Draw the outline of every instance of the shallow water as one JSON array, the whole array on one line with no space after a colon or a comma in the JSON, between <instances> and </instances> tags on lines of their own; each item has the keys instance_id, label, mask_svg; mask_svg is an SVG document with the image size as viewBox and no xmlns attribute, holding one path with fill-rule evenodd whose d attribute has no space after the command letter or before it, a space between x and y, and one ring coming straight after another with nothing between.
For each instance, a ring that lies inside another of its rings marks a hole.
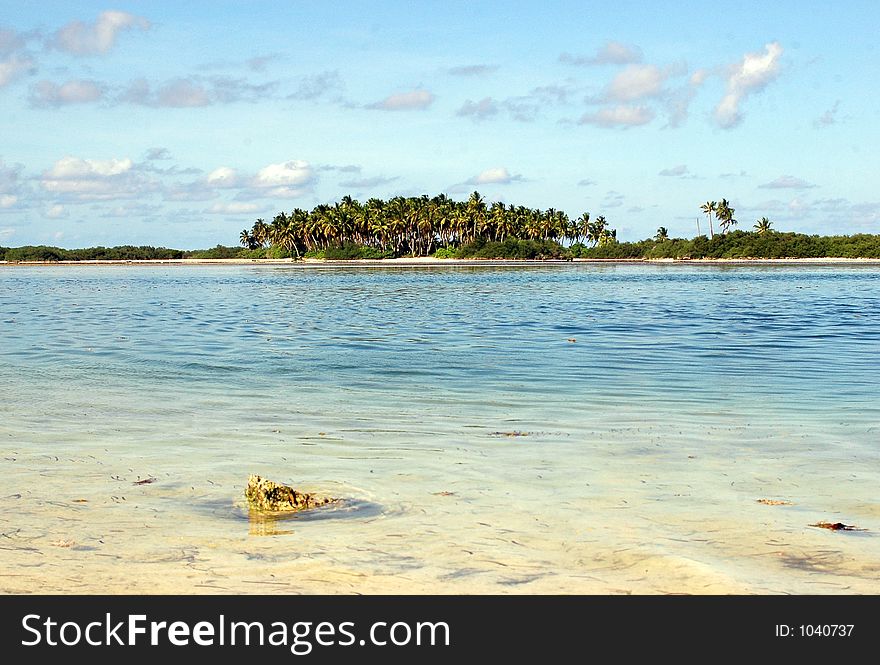
<instances>
[{"instance_id":1,"label":"shallow water","mask_svg":"<svg viewBox=\"0 0 880 665\"><path fill-rule=\"evenodd\" d=\"M880 269L868 266L581 265L518 267L345 268L286 266L85 266L0 268L0 591L11 592L726 593L880 593L880 385ZM344 499L340 506L283 520L251 519L241 498L249 472ZM858 525L868 531L841 533L807 526L820 520ZM760 498L790 501L792 505L762 506Z\"/></svg>"}]
</instances>

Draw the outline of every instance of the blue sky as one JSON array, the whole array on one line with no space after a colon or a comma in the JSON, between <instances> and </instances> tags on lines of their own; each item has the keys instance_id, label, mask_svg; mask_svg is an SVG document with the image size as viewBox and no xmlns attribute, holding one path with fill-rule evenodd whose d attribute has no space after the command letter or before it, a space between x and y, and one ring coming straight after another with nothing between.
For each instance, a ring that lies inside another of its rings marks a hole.
<instances>
[{"instance_id":1,"label":"blue sky","mask_svg":"<svg viewBox=\"0 0 880 665\"><path fill-rule=\"evenodd\" d=\"M488 199L606 217L622 239L644 238L665 225L673 236L694 236L701 202L726 197L735 208L740 228L750 229L758 217L768 216L777 229L821 233L880 233L880 198L875 184L880 168L880 53L875 42L880 9L875 2L799 2L531 2L193 2L0 2L0 245L53 244L69 247L131 243L188 248L237 243L238 232L257 218L340 198L447 193L460 199L476 188Z\"/></svg>"}]
</instances>

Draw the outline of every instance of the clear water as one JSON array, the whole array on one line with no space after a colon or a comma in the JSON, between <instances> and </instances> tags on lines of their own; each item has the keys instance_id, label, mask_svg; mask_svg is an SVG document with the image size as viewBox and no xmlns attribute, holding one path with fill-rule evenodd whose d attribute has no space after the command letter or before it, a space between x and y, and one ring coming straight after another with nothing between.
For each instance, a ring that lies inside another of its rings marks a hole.
<instances>
[{"instance_id":1,"label":"clear water","mask_svg":"<svg viewBox=\"0 0 880 665\"><path fill-rule=\"evenodd\" d=\"M880 593L880 384L880 268L870 267L574 265L521 267L341 268L282 266L81 266L0 268L0 592L724 593ZM345 499L337 508L276 522L250 518L242 500L249 472ZM807 526L818 521L853 523L867 532L835 532ZM761 498L792 502L774 507L757 503Z\"/></svg>"}]
</instances>

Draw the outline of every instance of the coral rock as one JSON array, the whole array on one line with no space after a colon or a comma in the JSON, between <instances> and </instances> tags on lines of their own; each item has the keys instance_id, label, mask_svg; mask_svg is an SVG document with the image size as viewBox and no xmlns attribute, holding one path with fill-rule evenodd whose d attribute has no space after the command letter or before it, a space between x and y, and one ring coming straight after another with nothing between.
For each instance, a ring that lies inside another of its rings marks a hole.
<instances>
[{"instance_id":1,"label":"coral rock","mask_svg":"<svg viewBox=\"0 0 880 665\"><path fill-rule=\"evenodd\" d=\"M281 511L301 511L315 508L336 502L336 499L295 491L290 487L262 478L257 475L250 475L245 491L245 495L250 507L259 510L276 512Z\"/></svg>"}]
</instances>

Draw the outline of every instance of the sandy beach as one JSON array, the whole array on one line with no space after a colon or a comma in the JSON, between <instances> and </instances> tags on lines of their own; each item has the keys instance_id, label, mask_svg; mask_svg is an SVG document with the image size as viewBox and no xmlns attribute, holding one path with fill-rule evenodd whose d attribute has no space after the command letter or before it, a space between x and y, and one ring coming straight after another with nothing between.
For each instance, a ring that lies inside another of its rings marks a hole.
<instances>
[{"instance_id":1,"label":"sandy beach","mask_svg":"<svg viewBox=\"0 0 880 665\"><path fill-rule=\"evenodd\" d=\"M712 259L595 259L575 258L571 260L521 260L499 259L437 259L433 257L405 257L389 259L329 260L321 259L167 259L135 260L104 260L16 262L0 261L0 265L8 266L139 265L288 265L300 267L344 266L349 267L401 267L418 266L433 267L456 266L518 266L583 264L647 264L714 265L783 265L788 266L807 265L880 265L880 259L868 258L789 258L767 259L758 258Z\"/></svg>"}]
</instances>

